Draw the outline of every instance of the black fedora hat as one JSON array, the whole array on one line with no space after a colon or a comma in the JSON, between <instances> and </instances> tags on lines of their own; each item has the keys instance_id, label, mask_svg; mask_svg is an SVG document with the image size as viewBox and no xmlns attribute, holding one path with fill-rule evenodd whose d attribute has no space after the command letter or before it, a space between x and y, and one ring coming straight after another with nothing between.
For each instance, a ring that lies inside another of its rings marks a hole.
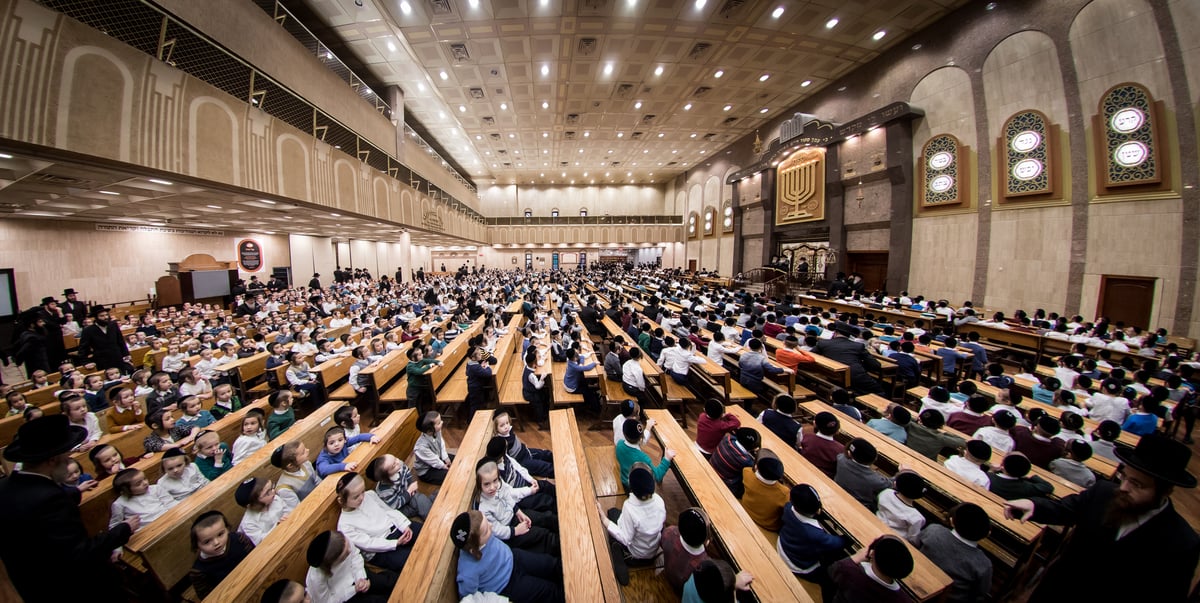
<instances>
[{"instance_id":1,"label":"black fedora hat","mask_svg":"<svg viewBox=\"0 0 1200 603\"><path fill-rule=\"evenodd\" d=\"M106 307L101 305L95 305L90 308L89 315L92 318L96 318L100 314L109 310Z\"/></svg>"},{"instance_id":2,"label":"black fedora hat","mask_svg":"<svg viewBox=\"0 0 1200 603\"><path fill-rule=\"evenodd\" d=\"M4 450L4 457L11 462L38 462L72 450L87 438L87 430L83 427L71 425L65 414L55 414L37 418L21 426L14 441Z\"/></svg>"},{"instance_id":3,"label":"black fedora hat","mask_svg":"<svg viewBox=\"0 0 1200 603\"><path fill-rule=\"evenodd\" d=\"M1157 479L1185 488L1193 488L1197 486L1197 478L1186 470L1191 457L1191 450L1184 444L1168 437L1157 434L1142 436L1134 450L1118 447L1114 452L1122 462Z\"/></svg>"},{"instance_id":4,"label":"black fedora hat","mask_svg":"<svg viewBox=\"0 0 1200 603\"><path fill-rule=\"evenodd\" d=\"M68 288L63 291L63 295L66 296L73 295L77 294L76 290L72 288Z\"/></svg>"},{"instance_id":5,"label":"black fedora hat","mask_svg":"<svg viewBox=\"0 0 1200 603\"><path fill-rule=\"evenodd\" d=\"M43 307L52 303L56 303L58 301L52 296L42 297L41 304Z\"/></svg>"}]
</instances>

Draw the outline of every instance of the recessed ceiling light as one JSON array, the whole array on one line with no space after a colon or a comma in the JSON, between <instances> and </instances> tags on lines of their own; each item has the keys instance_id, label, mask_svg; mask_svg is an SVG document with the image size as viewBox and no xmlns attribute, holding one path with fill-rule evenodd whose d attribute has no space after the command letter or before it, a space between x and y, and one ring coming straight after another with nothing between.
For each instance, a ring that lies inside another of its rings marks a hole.
<instances>
[{"instance_id":1,"label":"recessed ceiling light","mask_svg":"<svg viewBox=\"0 0 1200 603\"><path fill-rule=\"evenodd\" d=\"M543 132L542 136L544 137L542 138L547 138L548 136L548 132Z\"/></svg>"},{"instance_id":2,"label":"recessed ceiling light","mask_svg":"<svg viewBox=\"0 0 1200 603\"><path fill-rule=\"evenodd\" d=\"M663 138L665 135L665 134L660 132L660 133L657 134L658 139L659 138Z\"/></svg>"},{"instance_id":3,"label":"recessed ceiling light","mask_svg":"<svg viewBox=\"0 0 1200 603\"><path fill-rule=\"evenodd\" d=\"M585 149L582 148L578 149L578 153L582 154L583 152L584 154L584 150Z\"/></svg>"},{"instance_id":4,"label":"recessed ceiling light","mask_svg":"<svg viewBox=\"0 0 1200 603\"><path fill-rule=\"evenodd\" d=\"M102 194L116 196L120 194L120 193L112 191L108 191L100 190L102 191L97 191Z\"/></svg>"},{"instance_id":5,"label":"recessed ceiling light","mask_svg":"<svg viewBox=\"0 0 1200 603\"><path fill-rule=\"evenodd\" d=\"M425 85L422 83L418 83L418 89L420 92L424 92L426 89Z\"/></svg>"},{"instance_id":6,"label":"recessed ceiling light","mask_svg":"<svg viewBox=\"0 0 1200 603\"><path fill-rule=\"evenodd\" d=\"M838 92L844 92L847 88L846 86L842 86L837 89Z\"/></svg>"},{"instance_id":7,"label":"recessed ceiling light","mask_svg":"<svg viewBox=\"0 0 1200 603\"><path fill-rule=\"evenodd\" d=\"M726 105L723 107L723 111L729 111L732 109L732 105Z\"/></svg>"},{"instance_id":8,"label":"recessed ceiling light","mask_svg":"<svg viewBox=\"0 0 1200 603\"><path fill-rule=\"evenodd\" d=\"M585 138L590 137L590 132L585 130L584 135Z\"/></svg>"},{"instance_id":9,"label":"recessed ceiling light","mask_svg":"<svg viewBox=\"0 0 1200 603\"><path fill-rule=\"evenodd\" d=\"M622 138L623 136L623 132L618 132L617 135L618 138Z\"/></svg>"},{"instance_id":10,"label":"recessed ceiling light","mask_svg":"<svg viewBox=\"0 0 1200 603\"><path fill-rule=\"evenodd\" d=\"M264 203L272 205L276 204L276 202L269 200L264 199L260 199L257 201Z\"/></svg>"},{"instance_id":11,"label":"recessed ceiling light","mask_svg":"<svg viewBox=\"0 0 1200 603\"><path fill-rule=\"evenodd\" d=\"M714 78L720 78L724 75L724 71L719 69L714 73Z\"/></svg>"},{"instance_id":12,"label":"recessed ceiling light","mask_svg":"<svg viewBox=\"0 0 1200 603\"><path fill-rule=\"evenodd\" d=\"M612 154L614 151L611 149L610 148L607 152L608 154Z\"/></svg>"},{"instance_id":13,"label":"recessed ceiling light","mask_svg":"<svg viewBox=\"0 0 1200 603\"><path fill-rule=\"evenodd\" d=\"M697 133L692 133L691 135L690 133L690 138L694 138L697 137Z\"/></svg>"},{"instance_id":14,"label":"recessed ceiling light","mask_svg":"<svg viewBox=\"0 0 1200 603\"><path fill-rule=\"evenodd\" d=\"M695 0L695 1L694 5L696 10L700 10L703 9L706 4L706 0Z\"/></svg>"},{"instance_id":15,"label":"recessed ceiling light","mask_svg":"<svg viewBox=\"0 0 1200 603\"><path fill-rule=\"evenodd\" d=\"M777 19L785 12L785 8L783 6L779 6L772 11L771 16L773 19Z\"/></svg>"},{"instance_id":16,"label":"recessed ceiling light","mask_svg":"<svg viewBox=\"0 0 1200 603\"><path fill-rule=\"evenodd\" d=\"M544 7L548 6L549 2L549 0L540 0L540 4L543 8Z\"/></svg>"},{"instance_id":17,"label":"recessed ceiling light","mask_svg":"<svg viewBox=\"0 0 1200 603\"><path fill-rule=\"evenodd\" d=\"M396 52L396 48L395 43L389 40L387 43L388 50L391 52Z\"/></svg>"},{"instance_id":18,"label":"recessed ceiling light","mask_svg":"<svg viewBox=\"0 0 1200 603\"><path fill-rule=\"evenodd\" d=\"M801 82L800 86L803 87L807 87L812 84L811 80L805 80Z\"/></svg>"},{"instance_id":19,"label":"recessed ceiling light","mask_svg":"<svg viewBox=\"0 0 1200 603\"><path fill-rule=\"evenodd\" d=\"M643 154L647 154L649 152L648 149L644 149L643 152Z\"/></svg>"},{"instance_id":20,"label":"recessed ceiling light","mask_svg":"<svg viewBox=\"0 0 1200 603\"><path fill-rule=\"evenodd\" d=\"M400 9L404 15L410 15L412 11L412 7L407 0L403 0L400 4Z\"/></svg>"},{"instance_id":21,"label":"recessed ceiling light","mask_svg":"<svg viewBox=\"0 0 1200 603\"><path fill-rule=\"evenodd\" d=\"M770 74L764 74L759 77L759 81L761 82L765 82L766 81L770 78Z\"/></svg>"},{"instance_id":22,"label":"recessed ceiling light","mask_svg":"<svg viewBox=\"0 0 1200 603\"><path fill-rule=\"evenodd\" d=\"M770 110L771 109L765 107L759 110L761 111L758 111L762 114L768 113Z\"/></svg>"},{"instance_id":23,"label":"recessed ceiling light","mask_svg":"<svg viewBox=\"0 0 1200 603\"><path fill-rule=\"evenodd\" d=\"M459 111L465 113L467 109L466 109L465 105L460 105L458 108Z\"/></svg>"},{"instance_id":24,"label":"recessed ceiling light","mask_svg":"<svg viewBox=\"0 0 1200 603\"><path fill-rule=\"evenodd\" d=\"M509 137L510 139L515 138L515 133L509 133Z\"/></svg>"},{"instance_id":25,"label":"recessed ceiling light","mask_svg":"<svg viewBox=\"0 0 1200 603\"><path fill-rule=\"evenodd\" d=\"M828 20L825 25L825 29L831 29L837 26L839 22L838 18L835 17Z\"/></svg>"},{"instance_id":26,"label":"recessed ceiling light","mask_svg":"<svg viewBox=\"0 0 1200 603\"><path fill-rule=\"evenodd\" d=\"M210 204L205 206L212 209L222 209L222 207L218 205L214 205Z\"/></svg>"},{"instance_id":27,"label":"recessed ceiling light","mask_svg":"<svg viewBox=\"0 0 1200 603\"><path fill-rule=\"evenodd\" d=\"M440 110L438 114L440 119L445 119L446 116L444 112Z\"/></svg>"},{"instance_id":28,"label":"recessed ceiling light","mask_svg":"<svg viewBox=\"0 0 1200 603\"><path fill-rule=\"evenodd\" d=\"M997 3L995 2L989 2L985 7L985 9L989 11L993 10L997 7Z\"/></svg>"},{"instance_id":29,"label":"recessed ceiling light","mask_svg":"<svg viewBox=\"0 0 1200 603\"><path fill-rule=\"evenodd\" d=\"M566 172L562 172L561 175L563 177L567 176L566 175Z\"/></svg>"},{"instance_id":30,"label":"recessed ceiling light","mask_svg":"<svg viewBox=\"0 0 1200 603\"><path fill-rule=\"evenodd\" d=\"M547 64L543 64L540 71L542 76L548 76L549 74L550 69L548 65Z\"/></svg>"},{"instance_id":31,"label":"recessed ceiling light","mask_svg":"<svg viewBox=\"0 0 1200 603\"><path fill-rule=\"evenodd\" d=\"M678 154L679 151L676 149L671 150L672 154Z\"/></svg>"},{"instance_id":32,"label":"recessed ceiling light","mask_svg":"<svg viewBox=\"0 0 1200 603\"><path fill-rule=\"evenodd\" d=\"M441 80L445 81L448 80L448 76L447 72L443 70L439 72L439 76Z\"/></svg>"},{"instance_id":33,"label":"recessed ceiling light","mask_svg":"<svg viewBox=\"0 0 1200 603\"><path fill-rule=\"evenodd\" d=\"M706 152L705 150L701 150L700 153L701 154L705 154Z\"/></svg>"},{"instance_id":34,"label":"recessed ceiling light","mask_svg":"<svg viewBox=\"0 0 1200 603\"><path fill-rule=\"evenodd\" d=\"M482 138L482 136L480 135L476 135L476 140L481 140Z\"/></svg>"},{"instance_id":35,"label":"recessed ceiling light","mask_svg":"<svg viewBox=\"0 0 1200 603\"><path fill-rule=\"evenodd\" d=\"M885 30L881 30L872 35L872 39L876 41L880 40L886 36L887 32Z\"/></svg>"},{"instance_id":36,"label":"recessed ceiling light","mask_svg":"<svg viewBox=\"0 0 1200 603\"><path fill-rule=\"evenodd\" d=\"M691 109L693 105L690 103L688 103L682 108L686 111Z\"/></svg>"},{"instance_id":37,"label":"recessed ceiling light","mask_svg":"<svg viewBox=\"0 0 1200 603\"><path fill-rule=\"evenodd\" d=\"M549 104L547 101L543 101L541 105L542 109L544 109L544 110L549 108Z\"/></svg>"},{"instance_id":38,"label":"recessed ceiling light","mask_svg":"<svg viewBox=\"0 0 1200 603\"><path fill-rule=\"evenodd\" d=\"M174 184L172 182L160 179L151 178L147 181L157 184L170 186Z\"/></svg>"},{"instance_id":39,"label":"recessed ceiling light","mask_svg":"<svg viewBox=\"0 0 1200 603\"><path fill-rule=\"evenodd\" d=\"M654 75L657 76L661 76L664 70L663 66L659 65L654 71Z\"/></svg>"},{"instance_id":40,"label":"recessed ceiling light","mask_svg":"<svg viewBox=\"0 0 1200 603\"><path fill-rule=\"evenodd\" d=\"M922 44L921 44L917 43L919 44L915 44L910 48L914 51L920 50L922 48Z\"/></svg>"},{"instance_id":41,"label":"recessed ceiling light","mask_svg":"<svg viewBox=\"0 0 1200 603\"><path fill-rule=\"evenodd\" d=\"M478 8L479 2L479 0L469 0L469 4L472 9L474 9Z\"/></svg>"},{"instance_id":42,"label":"recessed ceiling light","mask_svg":"<svg viewBox=\"0 0 1200 603\"><path fill-rule=\"evenodd\" d=\"M336 218L341 217L341 215L336 213L330 213L330 216Z\"/></svg>"},{"instance_id":43,"label":"recessed ceiling light","mask_svg":"<svg viewBox=\"0 0 1200 603\"><path fill-rule=\"evenodd\" d=\"M500 108L502 110L507 110L508 108L508 107L507 103L501 103Z\"/></svg>"},{"instance_id":44,"label":"recessed ceiling light","mask_svg":"<svg viewBox=\"0 0 1200 603\"><path fill-rule=\"evenodd\" d=\"M548 154L548 149L544 149L543 152L543 154Z\"/></svg>"},{"instance_id":45,"label":"recessed ceiling light","mask_svg":"<svg viewBox=\"0 0 1200 603\"><path fill-rule=\"evenodd\" d=\"M613 73L614 67L613 63L606 63L606 64L603 70L604 75L610 75Z\"/></svg>"},{"instance_id":46,"label":"recessed ceiling light","mask_svg":"<svg viewBox=\"0 0 1200 603\"><path fill-rule=\"evenodd\" d=\"M0 153L0 159L11 159L14 157L10 154L4 153Z\"/></svg>"}]
</instances>

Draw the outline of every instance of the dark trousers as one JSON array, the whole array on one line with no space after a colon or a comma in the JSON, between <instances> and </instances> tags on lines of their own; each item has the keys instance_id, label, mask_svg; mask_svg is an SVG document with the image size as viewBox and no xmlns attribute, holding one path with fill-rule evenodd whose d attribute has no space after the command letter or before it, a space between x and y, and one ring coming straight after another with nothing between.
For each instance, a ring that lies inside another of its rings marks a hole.
<instances>
[{"instance_id":1,"label":"dark trousers","mask_svg":"<svg viewBox=\"0 0 1200 603\"><path fill-rule=\"evenodd\" d=\"M407 391L407 399L409 406L417 409L417 416L421 417L428 411L434 409L435 404L432 390L421 388L415 389L410 387Z\"/></svg>"},{"instance_id":2,"label":"dark trousers","mask_svg":"<svg viewBox=\"0 0 1200 603\"><path fill-rule=\"evenodd\" d=\"M403 570L420 530L420 524L411 523L409 527L412 532L412 537L406 544L402 545L391 551L377 553L368 561L372 565L399 573ZM397 540L401 534L397 529L387 536L388 540Z\"/></svg>"},{"instance_id":3,"label":"dark trousers","mask_svg":"<svg viewBox=\"0 0 1200 603\"><path fill-rule=\"evenodd\" d=\"M673 380L678 383L686 386L688 383L688 373L679 373L672 371L667 371Z\"/></svg>"},{"instance_id":4,"label":"dark trousers","mask_svg":"<svg viewBox=\"0 0 1200 603\"><path fill-rule=\"evenodd\" d=\"M369 589L363 593L358 593L348 601L356 603L385 603L389 598L391 593L395 586L398 576L395 572L388 571L373 572L369 570L367 572L367 578L370 583Z\"/></svg>"},{"instance_id":5,"label":"dark trousers","mask_svg":"<svg viewBox=\"0 0 1200 603\"><path fill-rule=\"evenodd\" d=\"M515 516L511 526L514 530L507 542L511 548L520 549L531 552L554 556L558 556L560 552L560 545L558 536L547 528L535 525L523 534L519 535L515 533L515 526L519 524Z\"/></svg>"},{"instance_id":6,"label":"dark trousers","mask_svg":"<svg viewBox=\"0 0 1200 603\"><path fill-rule=\"evenodd\" d=\"M554 470L552 452L545 450L526 447L528 454L518 460L532 475L551 478L554 478Z\"/></svg>"},{"instance_id":7,"label":"dark trousers","mask_svg":"<svg viewBox=\"0 0 1200 603\"><path fill-rule=\"evenodd\" d=\"M553 556L535 553L519 549L513 549L513 569L508 583L500 594L509 598L515 603L565 603L565 596L562 585L562 570L561 561Z\"/></svg>"},{"instance_id":8,"label":"dark trousers","mask_svg":"<svg viewBox=\"0 0 1200 603\"><path fill-rule=\"evenodd\" d=\"M654 565L658 556L645 559L634 557L627 547L623 544L617 541L610 536L610 541L614 543L619 547L623 554L623 560L626 565L633 567L644 567ZM617 508L611 508L606 511L607 518L614 523L618 523L621 515L621 509Z\"/></svg>"}]
</instances>

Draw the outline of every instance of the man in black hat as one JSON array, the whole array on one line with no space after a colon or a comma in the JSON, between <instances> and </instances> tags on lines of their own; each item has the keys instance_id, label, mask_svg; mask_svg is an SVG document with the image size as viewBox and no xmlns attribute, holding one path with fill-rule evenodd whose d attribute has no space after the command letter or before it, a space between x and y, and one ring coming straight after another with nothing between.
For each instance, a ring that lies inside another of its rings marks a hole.
<instances>
[{"instance_id":1,"label":"man in black hat","mask_svg":"<svg viewBox=\"0 0 1200 603\"><path fill-rule=\"evenodd\" d=\"M93 601L121 601L129 599L120 587L121 579L110 561L114 550L125 544L141 522L135 516L96 536L88 535L79 512L80 493L74 489L64 489L58 483L65 476L71 451L87 438L87 429L71 425L64 414L41 417L22 425L15 440L3 452L8 461L23 463L23 470L0 482L0 557L16 590L28 602L76 600L81 597L80 585L86 585L86 598Z\"/></svg>"},{"instance_id":2,"label":"man in black hat","mask_svg":"<svg viewBox=\"0 0 1200 603\"><path fill-rule=\"evenodd\" d=\"M1116 482L1101 480L1085 491L1055 500L1041 498L1014 500L1007 503L1006 516L1027 521L1075 527L1072 538L1057 558L1052 560L1043 579L1030 598L1030 602L1060 602L1066 598L1083 601L1132 601L1181 602L1185 600L1200 557L1200 538L1174 508L1169 496L1175 487L1194 488L1198 480L1187 471L1192 451L1185 445L1156 433L1141 437L1136 449L1118 448L1116 454L1122 463Z\"/></svg>"},{"instance_id":3,"label":"man in black hat","mask_svg":"<svg viewBox=\"0 0 1200 603\"><path fill-rule=\"evenodd\" d=\"M31 380L36 371L41 370L47 373L51 372L51 365L49 361L45 324L38 309L32 309L22 312L18 318L17 325L18 331L13 349L13 357L16 363L25 365L26 374Z\"/></svg>"},{"instance_id":4,"label":"man in black hat","mask_svg":"<svg viewBox=\"0 0 1200 603\"><path fill-rule=\"evenodd\" d=\"M66 357L66 349L62 335L62 327L68 322L69 318L63 314L62 309L58 307L57 300L49 296L42 299L37 311L39 320L43 321L46 338L47 356L51 366L58 366Z\"/></svg>"},{"instance_id":5,"label":"man in black hat","mask_svg":"<svg viewBox=\"0 0 1200 603\"><path fill-rule=\"evenodd\" d=\"M108 309L102 306L94 306L91 312L93 323L82 330L79 342L79 355L85 359L91 359L101 369L120 367L125 375L132 372L131 356L119 325L111 321Z\"/></svg>"},{"instance_id":6,"label":"man in black hat","mask_svg":"<svg viewBox=\"0 0 1200 603\"><path fill-rule=\"evenodd\" d=\"M314 274L308 285L310 289L316 290L321 289L320 276L319 272Z\"/></svg>"},{"instance_id":7,"label":"man in black hat","mask_svg":"<svg viewBox=\"0 0 1200 603\"><path fill-rule=\"evenodd\" d=\"M87 314L87 306L83 302L79 301L77 292L72 288L66 288L63 293L66 300L61 304L61 308L65 315L78 324L82 325Z\"/></svg>"},{"instance_id":8,"label":"man in black hat","mask_svg":"<svg viewBox=\"0 0 1200 603\"><path fill-rule=\"evenodd\" d=\"M864 344L851 339L858 334L858 329L843 322L833 324L834 338L819 340L813 351L819 354L848 366L851 374L851 384L854 390L861 394L871 393L883 395L883 390L877 381L869 375L869 371L877 372L881 370L880 363L867 350Z\"/></svg>"}]
</instances>

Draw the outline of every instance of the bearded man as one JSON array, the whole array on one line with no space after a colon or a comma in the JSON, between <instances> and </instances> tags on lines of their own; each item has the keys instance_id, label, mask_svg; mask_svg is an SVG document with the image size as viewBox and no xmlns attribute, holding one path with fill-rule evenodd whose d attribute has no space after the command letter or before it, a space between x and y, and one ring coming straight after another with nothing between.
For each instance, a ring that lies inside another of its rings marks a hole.
<instances>
[{"instance_id":1,"label":"bearded man","mask_svg":"<svg viewBox=\"0 0 1200 603\"><path fill-rule=\"evenodd\" d=\"M1200 538L1174 508L1170 496L1175 487L1194 488L1198 480L1186 470L1192 453L1186 445L1156 433L1141 437L1136 449L1118 448L1116 454L1122 462L1117 481L1100 480L1085 491L1055 500L1040 498L1009 501L1005 511L1010 518L1049 524L1074 526L1074 533L1069 543L1050 564L1043 579L1029 599L1031 603L1051 602L1060 603L1065 600L1185 602L1200 556Z\"/></svg>"}]
</instances>

